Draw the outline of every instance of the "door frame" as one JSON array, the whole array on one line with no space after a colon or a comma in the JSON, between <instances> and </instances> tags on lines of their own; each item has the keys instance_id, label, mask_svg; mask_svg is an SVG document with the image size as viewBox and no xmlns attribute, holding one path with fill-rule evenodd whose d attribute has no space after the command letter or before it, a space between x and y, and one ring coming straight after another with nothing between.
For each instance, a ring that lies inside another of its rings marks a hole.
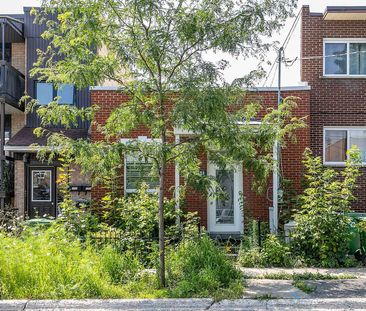
<instances>
[{"instance_id":1,"label":"door frame","mask_svg":"<svg viewBox=\"0 0 366 311\"><path fill-rule=\"evenodd\" d=\"M242 164L237 164L234 168L234 224L216 224L216 200L213 196L209 196L207 202L208 228L208 232L213 233L238 233L242 234L244 231L244 216L242 207L243 199L243 169ZM208 161L207 167L207 171L209 176L216 177L216 171L219 167L211 161Z\"/></svg>"},{"instance_id":2,"label":"door frame","mask_svg":"<svg viewBox=\"0 0 366 311\"><path fill-rule=\"evenodd\" d=\"M57 171L55 166L45 165L38 165L28 165L26 170L27 174L26 182L27 192L27 214L26 216L30 217L32 213L31 214L32 203L38 204L46 206L49 204L53 215L49 215L56 218L57 216L56 196L57 192L56 185L56 173ZM36 170L47 170L51 171L51 201L33 201L32 199L33 195L32 190L33 190L32 185L33 181L32 180L32 171ZM44 215L40 215L41 217Z\"/></svg>"}]
</instances>

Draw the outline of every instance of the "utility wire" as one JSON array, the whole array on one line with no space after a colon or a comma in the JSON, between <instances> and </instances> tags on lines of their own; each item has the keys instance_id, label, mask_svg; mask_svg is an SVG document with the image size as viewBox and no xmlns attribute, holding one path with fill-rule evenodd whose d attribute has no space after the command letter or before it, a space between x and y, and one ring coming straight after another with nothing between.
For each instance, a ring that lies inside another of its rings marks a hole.
<instances>
[{"instance_id":1,"label":"utility wire","mask_svg":"<svg viewBox=\"0 0 366 311\"><path fill-rule=\"evenodd\" d=\"M286 49L288 44L291 39L293 34L300 19L300 14L301 16L302 9L300 9L290 29L290 30L287 35L282 45L283 50L285 50Z\"/></svg>"},{"instance_id":2,"label":"utility wire","mask_svg":"<svg viewBox=\"0 0 366 311\"><path fill-rule=\"evenodd\" d=\"M299 20L300 20L300 16L302 11L302 8L298 13L287 35L281 46L283 49L284 50L285 50L295 30ZM270 70L266 76L266 77L262 85L264 87L270 77L275 65L277 70L278 66L276 66L277 58L278 57L276 57L271 66ZM271 86L273 83L274 78L271 83Z\"/></svg>"}]
</instances>

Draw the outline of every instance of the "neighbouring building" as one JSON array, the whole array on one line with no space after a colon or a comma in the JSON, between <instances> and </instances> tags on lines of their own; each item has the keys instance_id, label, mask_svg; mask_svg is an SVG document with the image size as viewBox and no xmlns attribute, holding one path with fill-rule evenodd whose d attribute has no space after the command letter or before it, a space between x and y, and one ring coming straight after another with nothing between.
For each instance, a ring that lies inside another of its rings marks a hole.
<instances>
[{"instance_id":1,"label":"neighbouring building","mask_svg":"<svg viewBox=\"0 0 366 311\"><path fill-rule=\"evenodd\" d=\"M301 14L301 79L303 86L282 87L282 97L295 96L299 98L295 116L306 117L307 127L296 131L297 143L289 142L282 152L281 168L282 176L294 193L301 193L303 175L302 156L305 148L309 147L318 155L322 157L325 165L342 167L346 158L346 150L354 143L361 149L362 157L366 163L366 7L327 7L325 13L311 13L308 6L303 6ZM39 120L34 114L24 115L24 107L18 106L17 101L25 91L45 105L56 95L61 96L62 104L72 104L82 108L96 103L100 108L96 115L96 122L103 124L113 109L128 100L128 96L110 83L78 91L70 84L56 89L50 84L30 78L29 71L37 58L36 49L46 49L48 42L40 38L44 26L34 24L28 8L24 8L24 14L3 17L0 21L5 27L4 59L1 64L0 99L5 103L4 134L7 169L13 168L14 178L9 174L9 189L0 193L21 215L32 217L45 214L57 216L57 177L59 163L45 164L37 160L33 149L29 147L32 143L44 144L45 140L34 137L33 129L39 126ZM251 188L251 175L245 172L240 164L233 170L224 172L213 165L205 155L201 157L202 172L217 177L228 191L228 200L212 200L193 190L188 192L182 207L188 211L197 211L204 226L212 233L243 233L245 222L250 219L268 220L272 203L272 184L269 180L267 192L259 196ZM75 200L90 199L97 201L105 195L107 190L100 186L91 187L89 180L79 174L77 168L70 184ZM147 163L137 163L135 159L125 156L120 188L126 194L136 192L135 179L140 167L146 169ZM246 101L259 101L265 108L277 106L277 88L262 87L248 90ZM94 141L102 140L103 136L87 122L79 122L78 127L64 132L75 139L90 137ZM174 195L174 188L183 182L176 165L168 167L167 189ZM354 208L359 211L366 211L366 177L363 173ZM144 130L136 130L124 138L149 139L150 134ZM176 129L174 133L176 140L181 139L190 134ZM239 197L243 193L246 205L242 211ZM63 131L59 127L53 131ZM8 72L5 79L4 71Z\"/></svg>"},{"instance_id":2,"label":"neighbouring building","mask_svg":"<svg viewBox=\"0 0 366 311\"><path fill-rule=\"evenodd\" d=\"M4 134L5 147L4 172L2 176L2 187L0 195L5 199L5 203L17 210L20 216L33 217L47 215L56 217L58 213L57 208L57 203L59 199L56 182L57 178L59 163L43 163L36 159L36 150L30 146L33 144L46 145L46 137L38 138L33 134L33 130L41 125L35 113L24 114L25 107L18 104L20 98L26 93L37 99L41 105L46 105L56 96L60 97L59 104L85 107L90 105L90 89L76 90L73 85L65 84L56 89L53 85L30 77L29 72L37 58L37 49L45 50L49 43L40 37L46 26L34 23L34 16L30 15L31 8L25 7L24 14L1 16L0 21L3 33L0 44L1 69L0 100L5 111ZM81 176L77 168L72 174L71 183L72 196L76 200L90 199L90 183L85 177ZM56 131L62 131L68 136L76 139L88 137L89 122L80 122L76 128L65 130L55 127L49 130Z\"/></svg>"}]
</instances>

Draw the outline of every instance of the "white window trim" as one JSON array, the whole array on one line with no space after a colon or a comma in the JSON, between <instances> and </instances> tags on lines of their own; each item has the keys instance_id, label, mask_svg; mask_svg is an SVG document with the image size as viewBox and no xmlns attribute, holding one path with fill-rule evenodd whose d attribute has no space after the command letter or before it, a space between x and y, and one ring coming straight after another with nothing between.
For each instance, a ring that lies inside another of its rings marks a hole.
<instances>
[{"instance_id":1,"label":"white window trim","mask_svg":"<svg viewBox=\"0 0 366 311\"><path fill-rule=\"evenodd\" d=\"M331 130L340 130L347 131L347 149L348 151L351 147L350 142L350 131L353 130L366 130L366 126L350 126L346 127L342 126L332 126L330 127L327 126L323 127L323 164L327 166L333 166L344 167L346 163L344 162L336 162L326 161L325 150L326 143L325 140L325 132ZM362 162L362 165L366 165L366 162Z\"/></svg>"},{"instance_id":2,"label":"white window trim","mask_svg":"<svg viewBox=\"0 0 366 311\"><path fill-rule=\"evenodd\" d=\"M124 159L124 172L123 176L124 180L124 194L125 196L128 194L135 193L139 190L137 189L127 189L127 173L126 175L127 169L127 157L125 154ZM137 140L145 142L153 141L157 141L158 142L162 140L160 139L155 139L149 138L146 136L138 136L138 138L123 138L119 141L121 141L121 143L127 144L132 141ZM150 193L156 193L157 191L157 189L148 189L147 192Z\"/></svg>"},{"instance_id":3,"label":"white window trim","mask_svg":"<svg viewBox=\"0 0 366 311\"><path fill-rule=\"evenodd\" d=\"M362 78L366 78L366 75L349 74L349 70L350 66L349 58L350 54L349 53L350 43L366 43L366 38L326 38L324 39L323 40L323 76L326 77L338 77L342 78L343 77ZM325 47L326 43L343 43L347 44L347 74L326 74L325 71L325 59L326 61L325 52Z\"/></svg>"}]
</instances>

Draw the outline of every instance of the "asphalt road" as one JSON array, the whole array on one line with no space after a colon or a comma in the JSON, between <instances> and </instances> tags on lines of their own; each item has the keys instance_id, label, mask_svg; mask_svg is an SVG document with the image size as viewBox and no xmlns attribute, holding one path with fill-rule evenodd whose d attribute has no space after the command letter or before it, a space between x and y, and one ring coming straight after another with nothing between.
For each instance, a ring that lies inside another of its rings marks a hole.
<instances>
[{"instance_id":1,"label":"asphalt road","mask_svg":"<svg viewBox=\"0 0 366 311\"><path fill-rule=\"evenodd\" d=\"M219 302L215 302L210 299L150 299L112 300L63 300L57 301L43 300L18 300L0 301L0 310L12 311L17 310L21 311L26 310L38 311L55 310L94 310L134 310L145 311L149 310L160 311L166 311L170 310L183 311L191 310L196 311L200 310L219 311L228 310L232 311L247 310L289 310L293 311L300 310L366 310L366 298L334 298L322 299L276 299L266 300L242 299L230 301L226 300Z\"/></svg>"}]
</instances>

